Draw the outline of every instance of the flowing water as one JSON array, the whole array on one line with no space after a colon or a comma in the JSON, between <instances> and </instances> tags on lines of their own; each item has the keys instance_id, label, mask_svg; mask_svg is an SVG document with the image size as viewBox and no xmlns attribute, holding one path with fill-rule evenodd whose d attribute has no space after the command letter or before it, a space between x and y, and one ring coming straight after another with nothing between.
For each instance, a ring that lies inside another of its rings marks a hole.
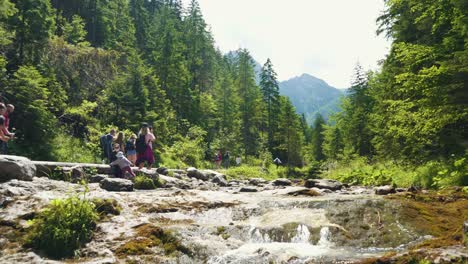
<instances>
[{"instance_id":1,"label":"flowing water","mask_svg":"<svg viewBox=\"0 0 468 264\"><path fill-rule=\"evenodd\" d=\"M401 250L422 239L424 234L417 234L411 225L402 221L399 217L401 206L397 203L369 194L333 193L318 197L294 196L286 194L295 187L262 191L255 193L240 193L235 189L225 188L210 191L194 190L183 191L175 189L121 193L105 192L96 185L90 185L89 197L109 198L117 200L123 209L121 215L113 216L98 225L98 231L92 240L81 253L97 263L119 262L113 251L126 242L135 238L134 227L147 222L173 231L192 252L192 256L178 255L174 258L154 259L162 253L157 251L144 259L138 256L132 257L136 262L145 263L161 262L167 263L349 263L364 258L382 255L387 252ZM38 179L31 183L14 182L1 188L19 193L16 202L0 211L2 219L17 218L18 212L27 213L47 204L53 198L63 197L67 192L76 187L68 184ZM0 261L22 260L20 250L19 255L5 256Z\"/></svg>"}]
</instances>

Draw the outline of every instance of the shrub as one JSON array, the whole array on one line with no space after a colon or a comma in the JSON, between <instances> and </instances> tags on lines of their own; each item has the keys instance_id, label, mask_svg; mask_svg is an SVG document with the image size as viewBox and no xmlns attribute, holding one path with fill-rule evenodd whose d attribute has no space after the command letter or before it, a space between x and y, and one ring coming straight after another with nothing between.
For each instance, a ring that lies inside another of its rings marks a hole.
<instances>
[{"instance_id":1,"label":"shrub","mask_svg":"<svg viewBox=\"0 0 468 264\"><path fill-rule=\"evenodd\" d=\"M31 225L26 240L28 245L39 250L43 250L49 257L58 258L73 256L76 250L91 239L98 217L94 204L85 199L81 199L77 196L73 196L65 199L58 199L51 201L50 205L36 216L30 223Z\"/></svg>"},{"instance_id":2,"label":"shrub","mask_svg":"<svg viewBox=\"0 0 468 264\"><path fill-rule=\"evenodd\" d=\"M134 184L135 189L146 190L151 190L156 188L156 186L153 180L150 178L146 176L142 175L139 175L135 177Z\"/></svg>"}]
</instances>

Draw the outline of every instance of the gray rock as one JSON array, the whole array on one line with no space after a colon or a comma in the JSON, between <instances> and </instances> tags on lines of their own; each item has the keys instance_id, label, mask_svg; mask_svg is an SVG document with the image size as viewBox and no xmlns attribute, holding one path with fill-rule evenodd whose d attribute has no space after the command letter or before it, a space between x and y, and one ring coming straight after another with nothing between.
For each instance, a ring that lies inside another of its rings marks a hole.
<instances>
[{"instance_id":1,"label":"gray rock","mask_svg":"<svg viewBox=\"0 0 468 264\"><path fill-rule=\"evenodd\" d=\"M257 185L263 184L267 184L268 182L268 181L262 178L252 178L250 179L249 180L249 184L252 185L259 186Z\"/></svg>"},{"instance_id":2,"label":"gray rock","mask_svg":"<svg viewBox=\"0 0 468 264\"><path fill-rule=\"evenodd\" d=\"M277 179L272 182L274 184L272 185L279 186L288 186L292 185L292 182L288 179L284 178L280 178L278 179Z\"/></svg>"},{"instance_id":3,"label":"gray rock","mask_svg":"<svg viewBox=\"0 0 468 264\"><path fill-rule=\"evenodd\" d=\"M380 195L385 195L389 194L394 193L396 192L394 187L389 185L384 186L377 187L374 189L375 193L375 194Z\"/></svg>"},{"instance_id":4,"label":"gray rock","mask_svg":"<svg viewBox=\"0 0 468 264\"><path fill-rule=\"evenodd\" d=\"M203 172L195 168L191 167L187 169L187 176L191 178L199 179L200 180L205 181L209 180L209 177L203 173Z\"/></svg>"},{"instance_id":5,"label":"gray rock","mask_svg":"<svg viewBox=\"0 0 468 264\"><path fill-rule=\"evenodd\" d=\"M167 175L169 174L169 170L165 167L160 167L156 169L157 173L164 175L168 176Z\"/></svg>"},{"instance_id":6,"label":"gray rock","mask_svg":"<svg viewBox=\"0 0 468 264\"><path fill-rule=\"evenodd\" d=\"M86 178L86 173L85 173L83 168L79 166L75 166L71 168L71 181L75 183L79 182L84 179Z\"/></svg>"},{"instance_id":7,"label":"gray rock","mask_svg":"<svg viewBox=\"0 0 468 264\"><path fill-rule=\"evenodd\" d=\"M257 189L253 187L243 187L238 191L241 192L258 192L258 189Z\"/></svg>"},{"instance_id":8,"label":"gray rock","mask_svg":"<svg viewBox=\"0 0 468 264\"><path fill-rule=\"evenodd\" d=\"M343 186L341 182L335 180L325 179L310 179L306 181L304 186L308 188L313 188L313 187L321 189L325 189L333 191L340 190Z\"/></svg>"},{"instance_id":9,"label":"gray rock","mask_svg":"<svg viewBox=\"0 0 468 264\"><path fill-rule=\"evenodd\" d=\"M226 180L225 175L220 174L213 176L212 182L218 184L220 186L224 186L222 187L228 186L228 182Z\"/></svg>"},{"instance_id":10,"label":"gray rock","mask_svg":"<svg viewBox=\"0 0 468 264\"><path fill-rule=\"evenodd\" d=\"M28 159L24 157L4 155L0 155L0 182L5 182L10 180L15 179L26 181L32 181L36 173L36 166Z\"/></svg>"},{"instance_id":11,"label":"gray rock","mask_svg":"<svg viewBox=\"0 0 468 264\"><path fill-rule=\"evenodd\" d=\"M133 191L133 189L134 185L132 181L124 179L116 178L106 178L100 182L100 187L108 191Z\"/></svg>"},{"instance_id":12,"label":"gray rock","mask_svg":"<svg viewBox=\"0 0 468 264\"><path fill-rule=\"evenodd\" d=\"M109 176L108 175L100 174L96 174L98 175L93 175L89 177L89 182L92 183L98 183L107 178L109 178Z\"/></svg>"},{"instance_id":13,"label":"gray rock","mask_svg":"<svg viewBox=\"0 0 468 264\"><path fill-rule=\"evenodd\" d=\"M229 181L228 184L229 187L238 187L240 185L238 181Z\"/></svg>"}]
</instances>

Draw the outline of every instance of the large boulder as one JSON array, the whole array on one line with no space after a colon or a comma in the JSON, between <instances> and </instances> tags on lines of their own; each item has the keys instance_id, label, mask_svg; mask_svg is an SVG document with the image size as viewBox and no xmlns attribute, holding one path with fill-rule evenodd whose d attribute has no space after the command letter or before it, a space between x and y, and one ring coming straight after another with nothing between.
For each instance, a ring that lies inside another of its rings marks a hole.
<instances>
[{"instance_id":1,"label":"large boulder","mask_svg":"<svg viewBox=\"0 0 468 264\"><path fill-rule=\"evenodd\" d=\"M134 185L132 181L124 179L118 178L106 178L100 182L100 187L108 191L114 191L118 192L129 191L133 191Z\"/></svg>"},{"instance_id":2,"label":"large boulder","mask_svg":"<svg viewBox=\"0 0 468 264\"><path fill-rule=\"evenodd\" d=\"M10 180L15 179L26 181L32 181L36 173L36 166L28 159L24 157L5 155L0 155L0 182L5 182Z\"/></svg>"},{"instance_id":3,"label":"large boulder","mask_svg":"<svg viewBox=\"0 0 468 264\"><path fill-rule=\"evenodd\" d=\"M209 179L208 175L207 175L201 171L193 167L191 167L187 169L187 176L191 178L194 178L204 181L210 180Z\"/></svg>"},{"instance_id":4,"label":"large boulder","mask_svg":"<svg viewBox=\"0 0 468 264\"><path fill-rule=\"evenodd\" d=\"M288 186L292 185L292 182L288 179L284 178L280 178L278 179L277 179L272 182L274 184L272 185L279 186Z\"/></svg>"},{"instance_id":5,"label":"large boulder","mask_svg":"<svg viewBox=\"0 0 468 264\"><path fill-rule=\"evenodd\" d=\"M333 191L340 190L343 186L344 185L340 182L335 180L325 179L310 179L305 182L305 187L310 188L311 188L325 189Z\"/></svg>"}]
</instances>

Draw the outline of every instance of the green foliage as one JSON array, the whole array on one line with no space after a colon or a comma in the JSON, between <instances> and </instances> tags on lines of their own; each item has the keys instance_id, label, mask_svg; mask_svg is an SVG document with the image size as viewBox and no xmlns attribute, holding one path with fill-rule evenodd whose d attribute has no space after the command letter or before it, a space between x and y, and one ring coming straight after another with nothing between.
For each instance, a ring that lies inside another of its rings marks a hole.
<instances>
[{"instance_id":1,"label":"green foliage","mask_svg":"<svg viewBox=\"0 0 468 264\"><path fill-rule=\"evenodd\" d=\"M357 159L342 164L338 163L332 163L328 164L328 171L324 172L323 177L336 179L349 184L372 185L385 185L389 184L401 187L419 186L425 188L444 188L450 186L466 186L468 183L468 170L466 156L445 161L431 161L417 166L408 164L398 164L390 162L378 162L370 163L364 158Z\"/></svg>"},{"instance_id":2,"label":"green foliage","mask_svg":"<svg viewBox=\"0 0 468 264\"><path fill-rule=\"evenodd\" d=\"M65 25L63 29L63 36L65 40L71 44L77 45L77 44L85 46L89 45L89 43L85 42L85 38L87 33L85 29L85 27L84 20L78 15L74 15L71 22L66 24Z\"/></svg>"},{"instance_id":3,"label":"green foliage","mask_svg":"<svg viewBox=\"0 0 468 264\"><path fill-rule=\"evenodd\" d=\"M21 66L15 73L10 85L6 90L7 96L16 107L18 114L15 124L18 131L18 138L15 142L14 148L16 152L27 153L28 157L40 159L50 159L53 140L56 133L56 118L48 109L48 99L51 95L47 87L48 79L42 76L40 72L35 67L29 66Z\"/></svg>"},{"instance_id":4,"label":"green foliage","mask_svg":"<svg viewBox=\"0 0 468 264\"><path fill-rule=\"evenodd\" d=\"M155 184L151 178L143 175L139 175L135 177L134 182L135 189L146 190L151 190L156 188Z\"/></svg>"},{"instance_id":5,"label":"green foliage","mask_svg":"<svg viewBox=\"0 0 468 264\"><path fill-rule=\"evenodd\" d=\"M52 156L54 160L59 161L65 162L86 163L99 163L99 156L95 149L93 149L93 146L82 139L71 137L62 132L56 135L52 142L53 147L52 152Z\"/></svg>"},{"instance_id":6,"label":"green foliage","mask_svg":"<svg viewBox=\"0 0 468 264\"><path fill-rule=\"evenodd\" d=\"M31 221L31 225L28 231L27 243L36 249L44 251L49 256L55 258L60 258L73 256L76 250L80 248L85 243L91 239L98 217L94 204L83 198L76 196L72 196L62 200L58 199L52 201L48 207L42 211Z\"/></svg>"},{"instance_id":7,"label":"green foliage","mask_svg":"<svg viewBox=\"0 0 468 264\"><path fill-rule=\"evenodd\" d=\"M172 167L174 161L176 161L175 168L187 167L188 166L200 167L202 166L206 148L205 141L206 132L199 127L194 126L190 128L186 137L181 138L177 141L163 154L162 159L162 164L167 167Z\"/></svg>"}]
</instances>

